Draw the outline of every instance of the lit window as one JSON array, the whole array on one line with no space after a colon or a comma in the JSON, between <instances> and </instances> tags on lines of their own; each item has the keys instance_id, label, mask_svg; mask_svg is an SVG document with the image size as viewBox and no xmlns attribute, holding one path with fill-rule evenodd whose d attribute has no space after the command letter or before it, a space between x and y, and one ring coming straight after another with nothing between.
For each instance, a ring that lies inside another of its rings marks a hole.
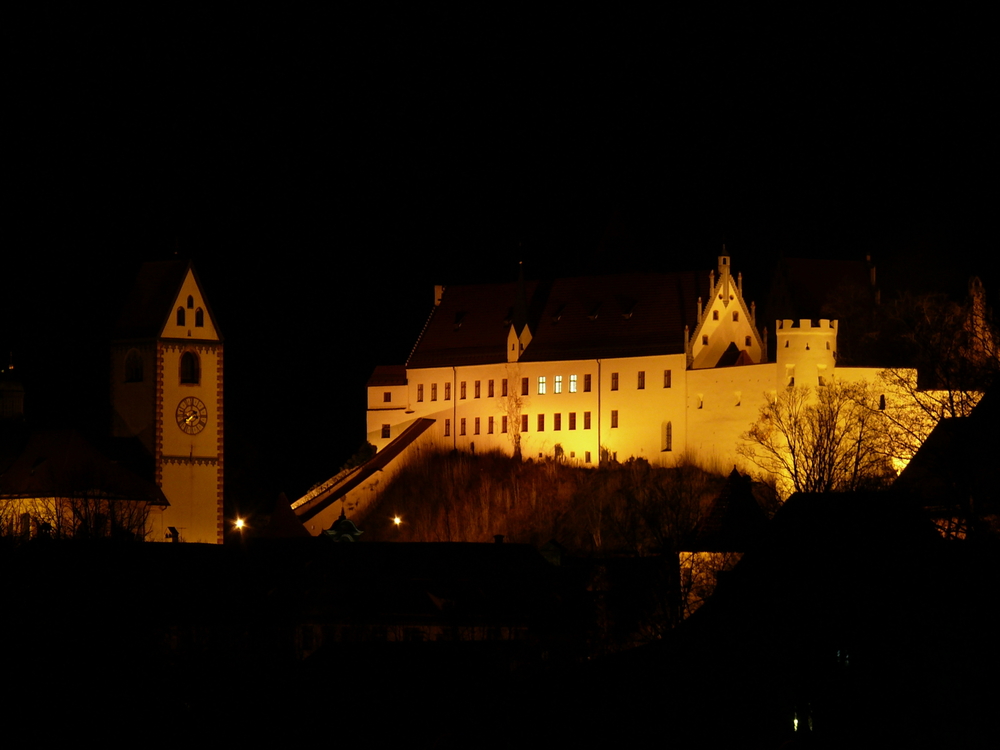
<instances>
[{"instance_id":1,"label":"lit window","mask_svg":"<svg viewBox=\"0 0 1000 750\"><path fill-rule=\"evenodd\" d=\"M444 400L451 400L451 383L447 381L444 385Z\"/></svg>"},{"instance_id":2,"label":"lit window","mask_svg":"<svg viewBox=\"0 0 1000 750\"><path fill-rule=\"evenodd\" d=\"M460 385L460 394L459 398L462 400L466 400L466 382L461 380Z\"/></svg>"},{"instance_id":3,"label":"lit window","mask_svg":"<svg viewBox=\"0 0 1000 750\"><path fill-rule=\"evenodd\" d=\"M672 422L667 422L664 429L664 451L672 451Z\"/></svg>"},{"instance_id":4,"label":"lit window","mask_svg":"<svg viewBox=\"0 0 1000 750\"><path fill-rule=\"evenodd\" d=\"M181 326L185 326L185 312L183 308L178 308L176 316L176 325Z\"/></svg>"},{"instance_id":5,"label":"lit window","mask_svg":"<svg viewBox=\"0 0 1000 750\"><path fill-rule=\"evenodd\" d=\"M584 374L584 392L591 392L591 384L592 378L591 374Z\"/></svg>"},{"instance_id":6,"label":"lit window","mask_svg":"<svg viewBox=\"0 0 1000 750\"><path fill-rule=\"evenodd\" d=\"M204 327L204 313L202 309L198 308L195 312L195 327Z\"/></svg>"},{"instance_id":7,"label":"lit window","mask_svg":"<svg viewBox=\"0 0 1000 750\"><path fill-rule=\"evenodd\" d=\"M637 381L637 389L641 390L645 388L645 371L639 371Z\"/></svg>"},{"instance_id":8,"label":"lit window","mask_svg":"<svg viewBox=\"0 0 1000 750\"><path fill-rule=\"evenodd\" d=\"M544 431L544 426L545 421L544 414L538 414L537 417L537 431L540 432Z\"/></svg>"},{"instance_id":9,"label":"lit window","mask_svg":"<svg viewBox=\"0 0 1000 750\"><path fill-rule=\"evenodd\" d=\"M576 430L576 413L572 411L569 415L569 430Z\"/></svg>"},{"instance_id":10,"label":"lit window","mask_svg":"<svg viewBox=\"0 0 1000 750\"><path fill-rule=\"evenodd\" d=\"M142 357L138 350L132 348L127 354L125 360L125 382L142 382L144 378Z\"/></svg>"},{"instance_id":11,"label":"lit window","mask_svg":"<svg viewBox=\"0 0 1000 750\"><path fill-rule=\"evenodd\" d=\"M450 436L450 419L445 419L444 422L444 436L446 437Z\"/></svg>"},{"instance_id":12,"label":"lit window","mask_svg":"<svg viewBox=\"0 0 1000 750\"><path fill-rule=\"evenodd\" d=\"M618 410L611 410L611 428L618 428Z\"/></svg>"},{"instance_id":13,"label":"lit window","mask_svg":"<svg viewBox=\"0 0 1000 750\"><path fill-rule=\"evenodd\" d=\"M501 397L508 397L508 383L507 379L502 379L501 386Z\"/></svg>"},{"instance_id":14,"label":"lit window","mask_svg":"<svg viewBox=\"0 0 1000 750\"><path fill-rule=\"evenodd\" d=\"M555 413L553 420L553 431L561 431L561 413Z\"/></svg>"},{"instance_id":15,"label":"lit window","mask_svg":"<svg viewBox=\"0 0 1000 750\"><path fill-rule=\"evenodd\" d=\"M474 381L474 398L479 399L481 396L481 381L477 380L478 381Z\"/></svg>"},{"instance_id":16,"label":"lit window","mask_svg":"<svg viewBox=\"0 0 1000 750\"><path fill-rule=\"evenodd\" d=\"M546 394L547 390L546 381L546 377L542 376L538 378L538 387L537 392L540 396Z\"/></svg>"},{"instance_id":17,"label":"lit window","mask_svg":"<svg viewBox=\"0 0 1000 750\"><path fill-rule=\"evenodd\" d=\"M523 377L521 384L521 395L525 396L529 395L529 378Z\"/></svg>"},{"instance_id":18,"label":"lit window","mask_svg":"<svg viewBox=\"0 0 1000 750\"><path fill-rule=\"evenodd\" d=\"M437 384L432 382L430 391L431 395L431 400L432 402L437 400Z\"/></svg>"},{"instance_id":19,"label":"lit window","mask_svg":"<svg viewBox=\"0 0 1000 750\"><path fill-rule=\"evenodd\" d=\"M488 434L494 434L494 417L489 415L488 419L488 423L487 428Z\"/></svg>"},{"instance_id":20,"label":"lit window","mask_svg":"<svg viewBox=\"0 0 1000 750\"><path fill-rule=\"evenodd\" d=\"M584 414L584 429L587 430L591 429L591 412L587 411Z\"/></svg>"},{"instance_id":21,"label":"lit window","mask_svg":"<svg viewBox=\"0 0 1000 750\"><path fill-rule=\"evenodd\" d=\"M200 381L200 365L198 357L194 352L188 351L182 355L180 362L180 382L183 384L198 384Z\"/></svg>"},{"instance_id":22,"label":"lit window","mask_svg":"<svg viewBox=\"0 0 1000 750\"><path fill-rule=\"evenodd\" d=\"M383 402L386 403L390 403L391 401L391 392L387 391L383 393Z\"/></svg>"},{"instance_id":23,"label":"lit window","mask_svg":"<svg viewBox=\"0 0 1000 750\"><path fill-rule=\"evenodd\" d=\"M570 375L569 388L569 393L577 393L577 375Z\"/></svg>"},{"instance_id":24,"label":"lit window","mask_svg":"<svg viewBox=\"0 0 1000 750\"><path fill-rule=\"evenodd\" d=\"M382 424L381 429L381 439L390 439L390 424Z\"/></svg>"},{"instance_id":25,"label":"lit window","mask_svg":"<svg viewBox=\"0 0 1000 750\"><path fill-rule=\"evenodd\" d=\"M619 383L619 375L616 371L611 374L611 384L610 391L617 391Z\"/></svg>"},{"instance_id":26,"label":"lit window","mask_svg":"<svg viewBox=\"0 0 1000 750\"><path fill-rule=\"evenodd\" d=\"M554 393L558 394L562 393L563 389L563 377L560 375L556 375L554 381Z\"/></svg>"},{"instance_id":27,"label":"lit window","mask_svg":"<svg viewBox=\"0 0 1000 750\"><path fill-rule=\"evenodd\" d=\"M479 436L480 432L481 418L477 416L474 420L474 434Z\"/></svg>"},{"instance_id":28,"label":"lit window","mask_svg":"<svg viewBox=\"0 0 1000 750\"><path fill-rule=\"evenodd\" d=\"M459 436L466 436L466 418L460 418L460 429Z\"/></svg>"},{"instance_id":29,"label":"lit window","mask_svg":"<svg viewBox=\"0 0 1000 750\"><path fill-rule=\"evenodd\" d=\"M423 402L423 384L417 384L417 402Z\"/></svg>"},{"instance_id":30,"label":"lit window","mask_svg":"<svg viewBox=\"0 0 1000 750\"><path fill-rule=\"evenodd\" d=\"M663 387L666 388L671 388L672 382L672 375L671 370L667 369L668 370L664 370Z\"/></svg>"},{"instance_id":31,"label":"lit window","mask_svg":"<svg viewBox=\"0 0 1000 750\"><path fill-rule=\"evenodd\" d=\"M501 417L501 433L506 434L508 431L508 417L505 415Z\"/></svg>"},{"instance_id":32,"label":"lit window","mask_svg":"<svg viewBox=\"0 0 1000 750\"><path fill-rule=\"evenodd\" d=\"M521 432L528 432L528 415L522 415L521 420Z\"/></svg>"}]
</instances>

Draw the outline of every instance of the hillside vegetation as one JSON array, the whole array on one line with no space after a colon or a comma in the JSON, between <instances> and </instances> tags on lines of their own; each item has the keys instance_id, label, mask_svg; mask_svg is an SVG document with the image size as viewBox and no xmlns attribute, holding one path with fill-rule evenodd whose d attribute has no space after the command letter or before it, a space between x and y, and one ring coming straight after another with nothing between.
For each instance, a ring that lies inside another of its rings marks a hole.
<instances>
[{"instance_id":1,"label":"hillside vegetation","mask_svg":"<svg viewBox=\"0 0 1000 750\"><path fill-rule=\"evenodd\" d=\"M689 464L670 469L654 468L642 459L596 468L577 468L555 461L521 463L499 453L474 455L454 453L434 455L405 467L390 484L363 523L366 541L490 542L499 533L509 542L541 545L553 539L575 554L653 554L673 548L675 543L693 529L703 509L718 495L726 478ZM397 515L402 521L397 527L392 521Z\"/></svg>"}]
</instances>

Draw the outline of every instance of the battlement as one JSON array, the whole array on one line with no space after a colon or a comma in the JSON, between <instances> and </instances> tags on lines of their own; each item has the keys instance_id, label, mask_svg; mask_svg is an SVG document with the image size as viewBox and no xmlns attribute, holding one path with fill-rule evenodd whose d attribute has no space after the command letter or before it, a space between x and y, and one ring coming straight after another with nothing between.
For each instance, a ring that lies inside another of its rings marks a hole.
<instances>
[{"instance_id":1,"label":"battlement","mask_svg":"<svg viewBox=\"0 0 1000 750\"><path fill-rule=\"evenodd\" d=\"M813 330L836 333L838 326L838 320L822 319L815 320L807 319L793 320L787 319L776 321L776 329L779 331L787 331L790 329L796 329L800 331Z\"/></svg>"}]
</instances>

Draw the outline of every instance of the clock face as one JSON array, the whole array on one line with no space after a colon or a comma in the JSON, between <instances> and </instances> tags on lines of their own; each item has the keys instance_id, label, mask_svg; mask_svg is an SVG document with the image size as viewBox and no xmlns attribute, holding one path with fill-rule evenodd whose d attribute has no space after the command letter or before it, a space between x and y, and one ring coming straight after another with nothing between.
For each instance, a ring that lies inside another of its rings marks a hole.
<instances>
[{"instance_id":1,"label":"clock face","mask_svg":"<svg viewBox=\"0 0 1000 750\"><path fill-rule=\"evenodd\" d=\"M193 435L201 432L207 424L207 407L198 397L186 397L178 404L176 412L176 420L179 428L184 432Z\"/></svg>"}]
</instances>

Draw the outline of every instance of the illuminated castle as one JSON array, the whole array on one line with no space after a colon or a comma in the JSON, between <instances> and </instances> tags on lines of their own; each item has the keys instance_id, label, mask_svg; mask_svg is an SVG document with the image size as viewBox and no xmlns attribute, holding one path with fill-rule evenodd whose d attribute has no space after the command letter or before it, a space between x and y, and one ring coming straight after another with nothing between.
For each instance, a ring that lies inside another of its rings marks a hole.
<instances>
[{"instance_id":1,"label":"illuminated castle","mask_svg":"<svg viewBox=\"0 0 1000 750\"><path fill-rule=\"evenodd\" d=\"M767 342L758 329L754 305L744 300L742 276L732 274L729 255L723 254L711 273L631 274L525 283L437 288L434 308L405 366L377 368L368 384L368 440L381 451L410 428L420 427L424 441L450 451L519 450L524 458L557 456L574 465L595 465L603 458L641 457L657 465L672 465L682 457L725 469L741 462L735 453L739 437L757 418L766 393L791 384L821 386L833 377L837 354L837 321L776 321L777 362L767 363ZM837 370L849 380L872 378L877 370Z\"/></svg>"}]
</instances>

